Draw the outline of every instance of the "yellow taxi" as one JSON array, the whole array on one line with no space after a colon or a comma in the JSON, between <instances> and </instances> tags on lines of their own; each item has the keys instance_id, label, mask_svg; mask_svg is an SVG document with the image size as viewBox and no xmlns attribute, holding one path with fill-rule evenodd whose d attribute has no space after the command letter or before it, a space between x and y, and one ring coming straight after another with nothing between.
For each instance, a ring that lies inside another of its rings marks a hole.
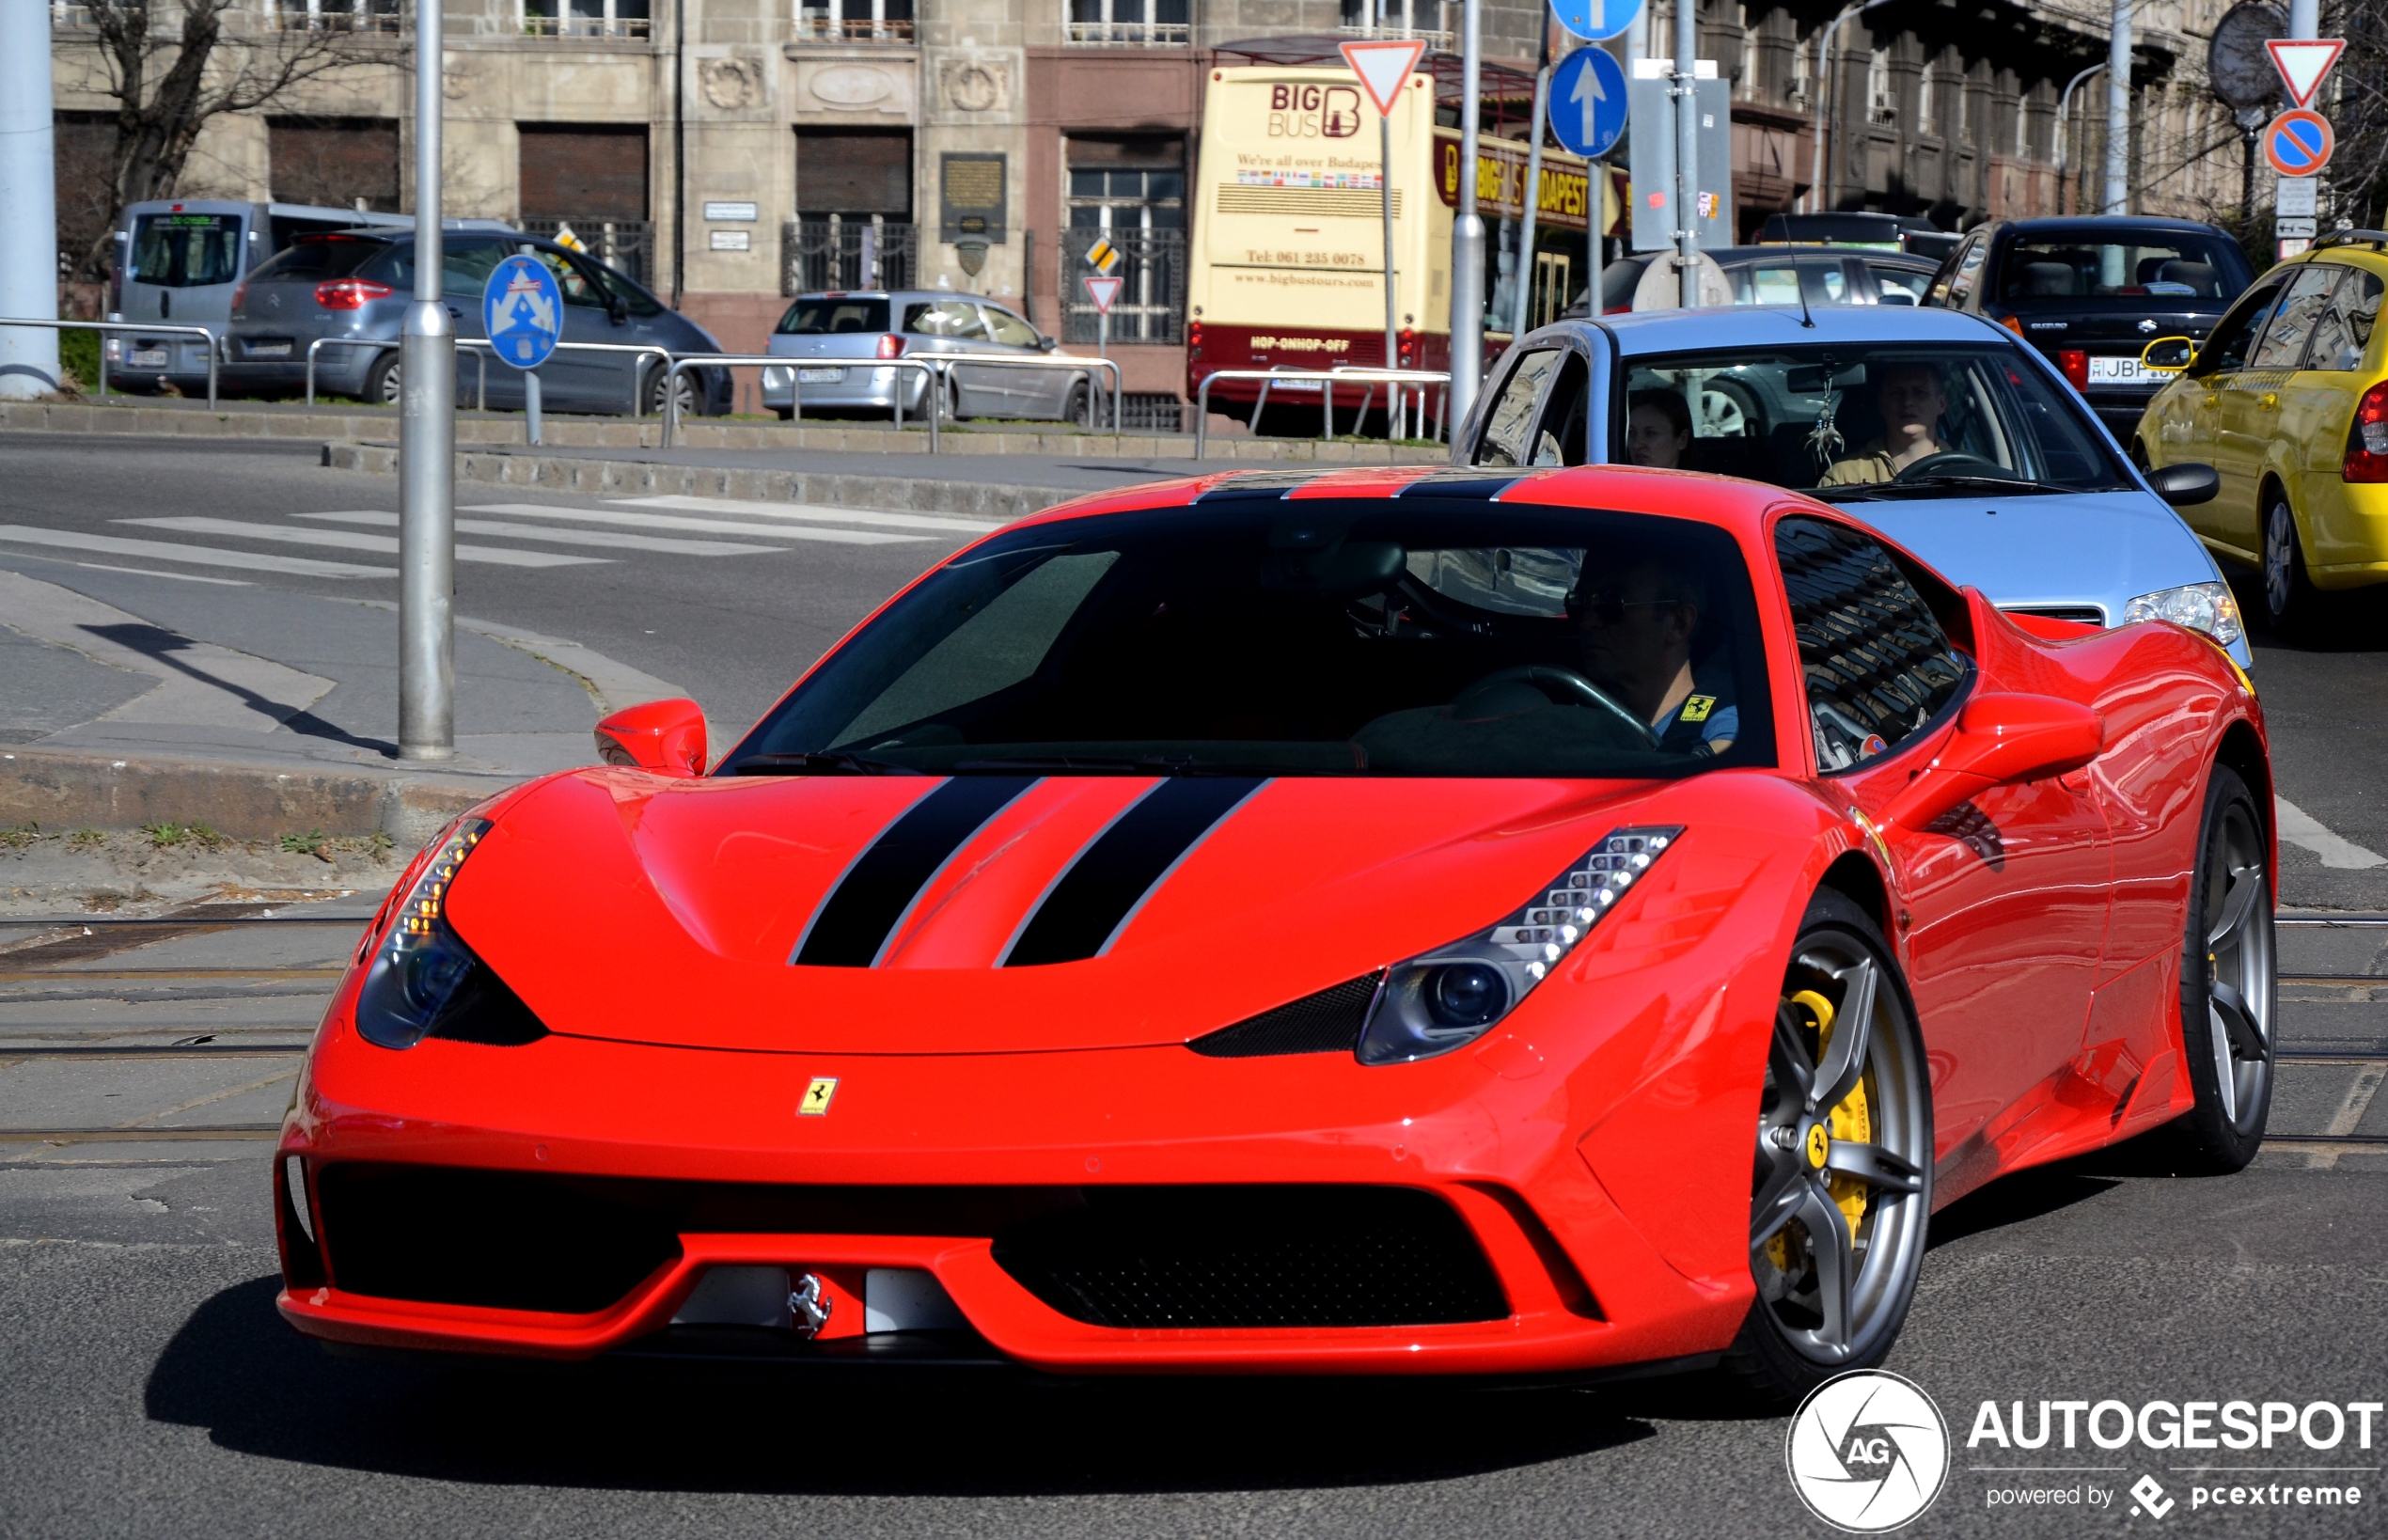
<instances>
[{"instance_id":1,"label":"yellow taxi","mask_svg":"<svg viewBox=\"0 0 2388 1540\"><path fill-rule=\"evenodd\" d=\"M2145 347L2147 368L2176 373L2145 408L2130 448L2142 469L2186 463L2209 463L2220 475L2219 495L2180 512L2219 559L2261 570L2265 609L2275 629L2291 630L2314 618L2321 591L2388 583L2388 361L2375 325L2388 281L2388 232L2339 231L2270 271L2250 287L2199 346L2183 338L2160 338Z\"/></svg>"}]
</instances>

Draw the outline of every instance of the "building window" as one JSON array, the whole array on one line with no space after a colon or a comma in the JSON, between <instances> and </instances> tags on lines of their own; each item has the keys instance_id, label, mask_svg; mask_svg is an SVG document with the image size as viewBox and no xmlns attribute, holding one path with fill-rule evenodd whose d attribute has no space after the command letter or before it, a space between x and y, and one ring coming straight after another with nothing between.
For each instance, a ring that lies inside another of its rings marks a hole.
<instances>
[{"instance_id":1,"label":"building window","mask_svg":"<svg viewBox=\"0 0 2388 1540\"><path fill-rule=\"evenodd\" d=\"M1190 0L1070 0L1070 17L1066 28L1065 42L1082 46L1128 46L1186 45L1190 39Z\"/></svg>"},{"instance_id":2,"label":"building window","mask_svg":"<svg viewBox=\"0 0 2388 1540\"><path fill-rule=\"evenodd\" d=\"M526 36L586 38L646 38L650 36L649 0L521 0L521 30Z\"/></svg>"},{"instance_id":3,"label":"building window","mask_svg":"<svg viewBox=\"0 0 2388 1540\"><path fill-rule=\"evenodd\" d=\"M1102 270L1086 259L1101 244L1118 253L1108 273L1124 281L1111 313L1112 340L1171 343L1181 340L1184 295L1186 151L1183 139L1152 135L1104 139L1075 136L1066 141L1065 228L1063 232L1060 271L1064 340L1094 341L1099 324L1082 279Z\"/></svg>"},{"instance_id":4,"label":"building window","mask_svg":"<svg viewBox=\"0 0 2388 1540\"><path fill-rule=\"evenodd\" d=\"M910 42L914 38L914 0L796 0L795 31L799 39L860 42Z\"/></svg>"},{"instance_id":5,"label":"building window","mask_svg":"<svg viewBox=\"0 0 2388 1540\"><path fill-rule=\"evenodd\" d=\"M1341 0L1339 30L1345 35L1380 38L1425 39L1431 48L1447 50L1453 46L1453 35L1449 24L1449 0Z\"/></svg>"},{"instance_id":6,"label":"building window","mask_svg":"<svg viewBox=\"0 0 2388 1540\"><path fill-rule=\"evenodd\" d=\"M1870 52L1867 64L1866 87L1870 122L1878 125L1887 125L1896 121L1896 105L1891 84L1890 58L1887 49L1877 48Z\"/></svg>"},{"instance_id":7,"label":"building window","mask_svg":"<svg viewBox=\"0 0 2388 1540\"><path fill-rule=\"evenodd\" d=\"M284 32L311 31L342 31L396 34L401 29L400 0L270 0L266 8L273 29Z\"/></svg>"}]
</instances>

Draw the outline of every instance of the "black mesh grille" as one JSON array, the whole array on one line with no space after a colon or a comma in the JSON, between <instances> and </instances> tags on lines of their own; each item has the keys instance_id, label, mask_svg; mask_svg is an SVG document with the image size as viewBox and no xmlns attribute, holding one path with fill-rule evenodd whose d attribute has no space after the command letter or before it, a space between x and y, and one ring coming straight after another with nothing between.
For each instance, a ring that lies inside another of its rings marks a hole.
<instances>
[{"instance_id":1,"label":"black mesh grille","mask_svg":"<svg viewBox=\"0 0 2388 1540\"><path fill-rule=\"evenodd\" d=\"M1500 1319L1509 1312L1499 1283L1470 1233L1450 1205L1428 1192L1390 1187L1288 1186L1284 1186L1088 1188L1084 1206L1008 1231L998 1238L993 1256L1015 1280L1057 1312L1090 1324L1120 1329L1317 1328L1424 1325Z\"/></svg>"},{"instance_id":2,"label":"black mesh grille","mask_svg":"<svg viewBox=\"0 0 2388 1540\"><path fill-rule=\"evenodd\" d=\"M2069 621L2103 627L2105 623L2105 611L2098 605L2024 605L2005 606L2005 612Z\"/></svg>"},{"instance_id":3,"label":"black mesh grille","mask_svg":"<svg viewBox=\"0 0 2388 1540\"><path fill-rule=\"evenodd\" d=\"M1191 1041L1187 1045L1197 1052L1210 1057L1248 1057L1353 1051L1383 975L1381 971L1346 982Z\"/></svg>"}]
</instances>

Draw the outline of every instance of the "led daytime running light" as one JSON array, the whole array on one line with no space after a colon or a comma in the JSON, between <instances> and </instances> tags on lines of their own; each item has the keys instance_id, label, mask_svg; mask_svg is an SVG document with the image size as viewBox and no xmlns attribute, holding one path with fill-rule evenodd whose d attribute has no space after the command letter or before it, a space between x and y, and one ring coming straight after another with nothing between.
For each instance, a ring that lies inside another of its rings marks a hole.
<instances>
[{"instance_id":1,"label":"led daytime running light","mask_svg":"<svg viewBox=\"0 0 2388 1540\"><path fill-rule=\"evenodd\" d=\"M1517 957L1532 979L1539 981L1569 952L1628 888L1683 832L1681 825L1616 829L1553 884L1538 901L1528 904L1492 930L1485 939Z\"/></svg>"},{"instance_id":2,"label":"led daytime running light","mask_svg":"<svg viewBox=\"0 0 2388 1540\"><path fill-rule=\"evenodd\" d=\"M390 933L390 962L401 963L404 953L429 944L444 920L447 891L456 873L491 825L488 820L474 820L459 825L415 885Z\"/></svg>"}]
</instances>

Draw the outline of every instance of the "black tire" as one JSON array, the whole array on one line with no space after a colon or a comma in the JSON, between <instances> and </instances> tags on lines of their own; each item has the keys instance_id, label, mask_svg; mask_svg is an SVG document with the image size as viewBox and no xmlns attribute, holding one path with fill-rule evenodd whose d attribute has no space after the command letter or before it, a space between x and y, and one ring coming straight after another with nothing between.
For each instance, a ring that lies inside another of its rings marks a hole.
<instances>
[{"instance_id":1,"label":"black tire","mask_svg":"<svg viewBox=\"0 0 2388 1540\"><path fill-rule=\"evenodd\" d=\"M773 412L783 423L795 420L795 410L792 407L773 407Z\"/></svg>"},{"instance_id":2,"label":"black tire","mask_svg":"<svg viewBox=\"0 0 2388 1540\"><path fill-rule=\"evenodd\" d=\"M1092 392L1086 381L1078 380L1071 385L1063 408L1063 419L1084 431L1091 432L1094 428Z\"/></svg>"},{"instance_id":3,"label":"black tire","mask_svg":"<svg viewBox=\"0 0 2388 1540\"><path fill-rule=\"evenodd\" d=\"M2181 986L2182 1042L2195 1105L2168 1127L2184 1170L2224 1175L2245 1168L2259 1148L2269 1121L2277 1012L2277 966L2271 889L2264 862L2269 844L2254 798L2238 774L2218 763L2210 772L2199 833L2198 855L2185 926Z\"/></svg>"},{"instance_id":4,"label":"black tire","mask_svg":"<svg viewBox=\"0 0 2388 1540\"><path fill-rule=\"evenodd\" d=\"M399 354L392 352L378 354L367 372L362 394L363 399L367 403L396 406L401 404L402 386Z\"/></svg>"},{"instance_id":5,"label":"black tire","mask_svg":"<svg viewBox=\"0 0 2388 1540\"><path fill-rule=\"evenodd\" d=\"M948 375L939 398L945 421L957 423L963 420L958 382Z\"/></svg>"},{"instance_id":6,"label":"black tire","mask_svg":"<svg viewBox=\"0 0 2388 1540\"><path fill-rule=\"evenodd\" d=\"M1930 1081L1911 1000L1877 927L1861 907L1838 892L1823 889L1811 900L1787 967L1759 1113L1753 1169L1751 1270L1759 1294L1720 1368L1765 1405L1787 1407L1832 1376L1880 1364L1895 1341L1911 1303L1925 1248L1932 1184ZM1843 1034L1852 1019L1868 1024L1853 1049Z\"/></svg>"},{"instance_id":7,"label":"black tire","mask_svg":"<svg viewBox=\"0 0 2388 1540\"><path fill-rule=\"evenodd\" d=\"M2311 628L2318 620L2322 597L2311 583L2292 508L2280 486L2267 487L2262 512L2262 585L2267 619L2275 634L2293 636Z\"/></svg>"},{"instance_id":8,"label":"black tire","mask_svg":"<svg viewBox=\"0 0 2388 1540\"><path fill-rule=\"evenodd\" d=\"M642 412L649 416L662 416L666 404L666 378L671 377L681 402L681 416L683 420L704 415L706 393L700 384L700 376L685 372L670 377L663 368L651 368L641 383Z\"/></svg>"}]
</instances>

